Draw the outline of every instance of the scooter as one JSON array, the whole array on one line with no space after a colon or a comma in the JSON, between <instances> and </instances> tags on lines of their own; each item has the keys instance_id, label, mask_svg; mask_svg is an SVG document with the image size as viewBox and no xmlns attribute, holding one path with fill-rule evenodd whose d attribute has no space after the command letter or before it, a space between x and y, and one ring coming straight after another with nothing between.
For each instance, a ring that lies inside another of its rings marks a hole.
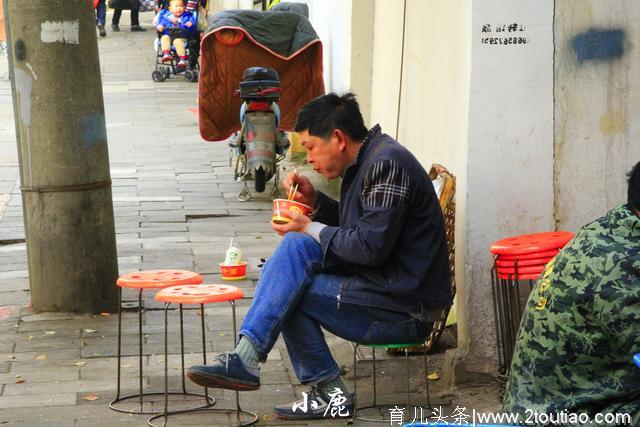
<instances>
[{"instance_id":1,"label":"scooter","mask_svg":"<svg viewBox=\"0 0 640 427\"><path fill-rule=\"evenodd\" d=\"M263 67L250 67L244 71L242 80L236 93L243 101L240 110L240 131L235 133L230 139L230 165L231 167L235 156L234 180L244 182L244 186L238 196L239 201L249 201L252 197L246 182L253 177L255 191L259 193L264 192L267 181L274 177L273 197L278 195L279 168L278 163L284 158L289 147L290 143L285 133L278 130L280 115L278 103L280 96L280 83L278 74L274 69Z\"/></svg>"}]
</instances>

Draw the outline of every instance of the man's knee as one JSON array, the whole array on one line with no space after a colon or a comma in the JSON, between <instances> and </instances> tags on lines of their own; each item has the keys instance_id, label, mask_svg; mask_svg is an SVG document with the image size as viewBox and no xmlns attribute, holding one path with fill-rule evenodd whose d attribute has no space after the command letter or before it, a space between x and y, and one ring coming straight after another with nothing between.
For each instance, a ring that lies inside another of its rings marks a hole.
<instances>
[{"instance_id":1,"label":"man's knee","mask_svg":"<svg viewBox=\"0 0 640 427\"><path fill-rule=\"evenodd\" d=\"M286 248L299 249L308 248L312 248L319 245L309 234L298 232L288 232L284 237L280 243L280 245Z\"/></svg>"},{"instance_id":2,"label":"man's knee","mask_svg":"<svg viewBox=\"0 0 640 427\"><path fill-rule=\"evenodd\" d=\"M279 244L274 255L278 254L280 256L270 257L267 263L271 264L274 260L284 256L288 262L294 259L315 258L321 256L320 245L310 236L305 233L295 232L288 232L284 237Z\"/></svg>"}]
</instances>

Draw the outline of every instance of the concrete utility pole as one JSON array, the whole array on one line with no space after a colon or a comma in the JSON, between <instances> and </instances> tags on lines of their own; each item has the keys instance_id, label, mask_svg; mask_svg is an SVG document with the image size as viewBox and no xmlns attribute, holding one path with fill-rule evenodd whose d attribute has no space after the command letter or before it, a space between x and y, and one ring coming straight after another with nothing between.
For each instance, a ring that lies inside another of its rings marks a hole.
<instances>
[{"instance_id":1,"label":"concrete utility pole","mask_svg":"<svg viewBox=\"0 0 640 427\"><path fill-rule=\"evenodd\" d=\"M107 140L97 42L92 2L87 0L32 0L26 1L4 0L17 137L32 305L35 311L116 312L118 308L116 282L118 271Z\"/></svg>"}]
</instances>

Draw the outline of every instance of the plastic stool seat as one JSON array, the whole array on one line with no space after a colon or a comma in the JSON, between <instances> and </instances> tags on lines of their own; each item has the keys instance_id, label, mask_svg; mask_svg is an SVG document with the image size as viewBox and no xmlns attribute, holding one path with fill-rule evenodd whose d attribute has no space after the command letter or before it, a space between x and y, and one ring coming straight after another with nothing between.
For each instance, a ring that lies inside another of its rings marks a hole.
<instances>
[{"instance_id":1,"label":"plastic stool seat","mask_svg":"<svg viewBox=\"0 0 640 427\"><path fill-rule=\"evenodd\" d=\"M492 244L490 248L491 253L499 255L519 255L554 250L562 247L573 238L573 233L564 231L559 231L555 232L545 232L511 237L500 240Z\"/></svg>"},{"instance_id":2,"label":"plastic stool seat","mask_svg":"<svg viewBox=\"0 0 640 427\"><path fill-rule=\"evenodd\" d=\"M533 252L525 254L515 255L509 255L499 254L498 257L499 260L510 261L517 261L537 259L546 258L550 259L556 256L561 248L557 248L552 250L540 252Z\"/></svg>"},{"instance_id":3,"label":"plastic stool seat","mask_svg":"<svg viewBox=\"0 0 640 427\"><path fill-rule=\"evenodd\" d=\"M116 284L121 287L125 288L144 289L162 289L170 286L192 284L198 284L203 282L202 276L195 272L184 270L176 270L164 269L162 270L151 270L127 273L118 278Z\"/></svg>"},{"instance_id":4,"label":"plastic stool seat","mask_svg":"<svg viewBox=\"0 0 640 427\"><path fill-rule=\"evenodd\" d=\"M499 268L505 268L503 267L512 268L516 268L516 264L518 268L529 266L543 266L547 264L551 261L552 257L544 258L527 259L519 260L521 259L513 260L504 260L500 255L496 260L496 266Z\"/></svg>"},{"instance_id":5,"label":"plastic stool seat","mask_svg":"<svg viewBox=\"0 0 640 427\"><path fill-rule=\"evenodd\" d=\"M184 270L162 269L133 272L127 273L118 278L116 283L119 289L118 333L117 356L117 393L115 398L108 404L111 409L118 412L132 414L157 414L157 410L143 410L144 398L165 393L147 392L143 391L143 322L142 318L143 308L143 302L142 295L145 290L153 291L175 285L194 284L202 283L203 279L198 273ZM138 296L138 348L139 370L139 393L121 396L121 367L122 345L122 288L136 289ZM187 392L185 384L183 379L182 392L173 392L169 394L186 396L203 397L207 400L205 404L192 409L208 408L215 403L215 399L206 395ZM135 410L124 409L119 406L121 402L128 401L135 398L139 399L139 409ZM180 331L182 338L183 334L182 316ZM184 373L184 356L182 362L182 369Z\"/></svg>"},{"instance_id":6,"label":"plastic stool seat","mask_svg":"<svg viewBox=\"0 0 640 427\"><path fill-rule=\"evenodd\" d=\"M244 294L241 290L233 286L213 284L202 284L198 285L181 285L168 287L158 292L154 298L158 301L167 303L188 304L202 304L224 302L237 300L243 298Z\"/></svg>"}]
</instances>

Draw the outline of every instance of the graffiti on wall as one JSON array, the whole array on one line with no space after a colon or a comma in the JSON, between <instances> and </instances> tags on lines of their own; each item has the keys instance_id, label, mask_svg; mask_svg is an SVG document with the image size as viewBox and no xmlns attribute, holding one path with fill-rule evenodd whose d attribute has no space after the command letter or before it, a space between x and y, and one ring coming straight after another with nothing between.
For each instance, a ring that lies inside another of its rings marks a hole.
<instances>
[{"instance_id":1,"label":"graffiti on wall","mask_svg":"<svg viewBox=\"0 0 640 427\"><path fill-rule=\"evenodd\" d=\"M481 31L482 32L481 43L489 45L500 45L504 46L511 45L522 45L527 44L531 41L525 36L526 27L519 23L513 23L509 24L496 24L498 25L487 24L483 25Z\"/></svg>"},{"instance_id":2,"label":"graffiti on wall","mask_svg":"<svg viewBox=\"0 0 640 427\"><path fill-rule=\"evenodd\" d=\"M571 40L571 45L579 62L590 60L614 60L624 55L624 48L623 44L624 38L624 31L619 29L600 30L592 28L585 32L577 35Z\"/></svg>"}]
</instances>

